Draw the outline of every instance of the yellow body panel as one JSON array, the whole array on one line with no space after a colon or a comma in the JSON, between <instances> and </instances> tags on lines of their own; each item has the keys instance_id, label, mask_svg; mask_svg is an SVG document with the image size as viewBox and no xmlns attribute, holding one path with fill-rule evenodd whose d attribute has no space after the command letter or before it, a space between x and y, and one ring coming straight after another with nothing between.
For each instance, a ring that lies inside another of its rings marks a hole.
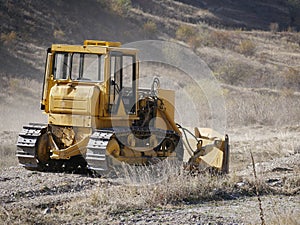
<instances>
[{"instance_id":1,"label":"yellow body panel","mask_svg":"<svg viewBox=\"0 0 300 225\"><path fill-rule=\"evenodd\" d=\"M157 92L157 96L162 99L164 100L163 103L165 107L166 110L170 116L169 120L175 121L174 114L175 116L175 92L174 90L158 89Z\"/></svg>"},{"instance_id":2,"label":"yellow body panel","mask_svg":"<svg viewBox=\"0 0 300 225\"><path fill-rule=\"evenodd\" d=\"M64 85L57 85L53 86L50 92L50 104L49 102L50 113L72 114L76 115L80 115L99 116L99 107L100 89L96 86L89 86L75 85L71 83Z\"/></svg>"},{"instance_id":3,"label":"yellow body panel","mask_svg":"<svg viewBox=\"0 0 300 225\"><path fill-rule=\"evenodd\" d=\"M171 121L174 121L174 112L175 96L175 92L171 90L167 90L159 89L157 94L159 98L163 100L162 104L159 111L158 109L158 112L157 117L155 122L156 122L155 126L158 128L165 130L170 130L174 129L172 127Z\"/></svg>"},{"instance_id":4,"label":"yellow body panel","mask_svg":"<svg viewBox=\"0 0 300 225\"><path fill-rule=\"evenodd\" d=\"M66 114L54 114L50 113L48 116L48 123L50 124L64 126L87 127L91 127L93 123L91 122L93 121L91 116L78 115Z\"/></svg>"}]
</instances>

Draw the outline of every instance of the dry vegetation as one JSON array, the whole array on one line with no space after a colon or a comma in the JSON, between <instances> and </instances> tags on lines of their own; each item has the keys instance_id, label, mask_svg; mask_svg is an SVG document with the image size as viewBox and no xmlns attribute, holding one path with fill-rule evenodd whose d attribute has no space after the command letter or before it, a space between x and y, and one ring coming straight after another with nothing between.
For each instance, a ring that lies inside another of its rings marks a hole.
<instances>
[{"instance_id":1,"label":"dry vegetation","mask_svg":"<svg viewBox=\"0 0 300 225\"><path fill-rule=\"evenodd\" d=\"M41 79L14 78L7 74L0 75L0 224L58 224L87 223L104 224L147 224L179 223L188 224L230 224L234 223L257 224L261 222L259 218L260 211L256 195L256 189L261 196L262 206L266 224L299 224L300 163L300 33L291 27L282 28L278 23L269 23L269 31L249 30L243 28L229 28L221 24L222 29L210 25L220 21L211 11L199 9L176 1L151 1L156 7L152 12L146 3L144 8L135 1L123 0L113 1L97 1L106 12L113 24L117 19L134 21L134 26L128 25L118 35L104 34L108 37L122 36L126 41L141 38L157 38L174 41L189 47L208 64L222 88L226 106L227 132L230 138L231 150L231 173L227 176L213 176L207 173L190 175L180 167L168 162L153 168L137 168L125 166L118 171L119 176L115 179L93 178L84 175L37 173L18 168L15 156L17 132L21 129L22 124L45 121L39 110L39 102L41 95ZM171 81L182 79L181 71L171 68L156 66L148 68L141 63L142 74L145 78L145 86L150 87L151 78L148 74L160 77L162 86L177 90L177 117L187 125L209 126L210 114L209 102L201 97L202 93L189 80L183 80L172 87ZM5 30L1 31L1 46L27 66L31 66L42 72L44 60L44 46L40 46L18 30ZM48 21L49 33L43 37L52 37L57 41L82 42L83 34L72 30L72 19L67 19L65 27L51 24L50 18L44 17ZM250 149L253 153L258 179L254 180L250 154ZM36 14L37 10L31 4L25 15ZM110 34L111 24L97 29ZM15 8L7 1L8 11L14 12ZM193 118L195 110L200 108L199 118ZM31 26L30 33L36 33L37 26ZM71 35L81 34L72 40L67 40ZM296 7L299 1L287 1ZM28 22L35 19L27 16ZM84 22L86 26L95 23Z\"/></svg>"},{"instance_id":2,"label":"dry vegetation","mask_svg":"<svg viewBox=\"0 0 300 225\"><path fill-rule=\"evenodd\" d=\"M8 131L2 131L4 132L0 132L0 133L3 138L1 138L0 151L0 170L4 168L7 168L11 166L17 166L18 164L16 159L15 156L16 147L15 144L17 140L17 133Z\"/></svg>"},{"instance_id":3,"label":"dry vegetation","mask_svg":"<svg viewBox=\"0 0 300 225\"><path fill-rule=\"evenodd\" d=\"M215 176L204 173L191 175L186 171L168 161L157 167L150 168L137 168L126 166L118 170L119 177L114 179L92 178L69 174L64 175L33 173L14 167L15 173L22 173L21 183L18 188L12 186L14 177L2 171L0 186L7 184L12 189L2 193L1 200L5 203L0 209L0 221L11 224L26 223L45 223L49 224L66 223L94 223L98 224L107 223L113 224L118 223L126 223L130 224L152 222L156 224L180 220L188 224L192 223L191 219L181 216L183 214L200 219L205 222L228 224L233 222L259 224L259 209L254 197L257 189L261 195L266 223L272 223L276 218L277 224L283 224L287 221L291 224L298 224L296 219L300 213L297 207L300 180L296 175L299 171L299 167L288 166L294 172L285 172L281 178L276 170L287 163L277 161L276 165L265 165L275 177L259 172L257 182L246 169L239 170L240 174L232 173L228 176ZM290 217L285 216L288 209ZM289 206L285 201L289 198ZM243 176L241 172L249 173ZM169 216L164 219L164 214ZM148 212L152 212L150 218Z\"/></svg>"},{"instance_id":4,"label":"dry vegetation","mask_svg":"<svg viewBox=\"0 0 300 225\"><path fill-rule=\"evenodd\" d=\"M0 119L0 131L9 132L13 131L18 133L23 124L29 123L28 119L30 118L35 121L42 122L46 120L39 109L41 93L42 84L36 80L30 79L25 79L8 77L4 75L0 79L0 106L1 104L0 111L1 116Z\"/></svg>"}]
</instances>

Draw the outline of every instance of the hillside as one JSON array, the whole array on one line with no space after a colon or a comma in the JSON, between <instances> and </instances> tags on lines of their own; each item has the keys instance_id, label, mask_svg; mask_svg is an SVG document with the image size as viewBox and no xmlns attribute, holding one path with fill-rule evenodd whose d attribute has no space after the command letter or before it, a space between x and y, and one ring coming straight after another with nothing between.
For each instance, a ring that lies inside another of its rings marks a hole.
<instances>
[{"instance_id":1,"label":"hillside","mask_svg":"<svg viewBox=\"0 0 300 225\"><path fill-rule=\"evenodd\" d=\"M73 5L65 1L50 2L45 0L37 1L21 1L17 2L1 0L0 8L1 36L0 54L1 62L0 73L1 101L8 106L0 110L4 116L10 113L9 107L18 107L26 103L22 100L24 95L30 98L30 105L35 108L39 107L40 90L43 74L46 49L53 43L62 43L81 44L84 39L97 39L127 42L150 39L169 40L192 49L209 67L224 89L224 96L227 102L227 122L230 126L257 123L266 125L277 124L296 124L300 118L298 111L300 84L300 33L295 31L299 29L297 1L246 1L171 1L167 0L135 1L124 0L106 1L89 0L85 1L73 1ZM11 95L22 94L21 103L11 100ZM32 83L36 88L32 89L27 85ZM12 127L19 127L22 120ZM26 79L25 86L19 85ZM24 111L25 116L33 113ZM38 110L36 117L41 118ZM160 72L169 74L168 70ZM204 117L202 123L206 124Z\"/></svg>"},{"instance_id":2,"label":"hillside","mask_svg":"<svg viewBox=\"0 0 300 225\"><path fill-rule=\"evenodd\" d=\"M202 27L247 30L260 30L269 31L271 23L275 24L273 29L280 31L300 30L300 7L297 0L257 1L190 1L186 0L176 1L165 0L161 1L153 0L147 1L137 0L139 1L120 0L110 1L102 0L72 1L72 5L65 1L50 2L45 0L37 1L19 1L1 0L0 4L1 40L0 50L1 64L0 74L7 74L19 77L23 76L37 78L41 76L43 69L45 50L53 43L81 43L85 39L97 39L126 42L148 39L165 39L176 38L176 33L182 24L194 27ZM292 42L299 42L299 39L294 40L294 35L289 34L286 38ZM267 35L267 40L273 37ZM183 38L185 42L189 42Z\"/></svg>"},{"instance_id":3,"label":"hillside","mask_svg":"<svg viewBox=\"0 0 300 225\"><path fill-rule=\"evenodd\" d=\"M188 0L166 1L151 0L149 1L132 1L134 5L145 12L162 17L166 17L185 22L195 24L203 22L215 27L232 28L238 28L248 30L256 29L257 30L269 30L270 23L278 23L280 30L287 30L288 27L299 30L300 20L298 12L299 12L299 1L287 0L274 0L255 1L248 0L236 1L226 0L222 1L214 0L205 1L207 0L198 1Z\"/></svg>"}]
</instances>

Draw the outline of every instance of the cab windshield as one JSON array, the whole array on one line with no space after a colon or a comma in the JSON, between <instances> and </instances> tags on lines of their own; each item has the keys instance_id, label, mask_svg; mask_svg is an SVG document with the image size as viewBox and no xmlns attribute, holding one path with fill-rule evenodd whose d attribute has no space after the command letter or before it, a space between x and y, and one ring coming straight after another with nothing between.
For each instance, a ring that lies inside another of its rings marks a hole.
<instances>
[{"instance_id":1,"label":"cab windshield","mask_svg":"<svg viewBox=\"0 0 300 225\"><path fill-rule=\"evenodd\" d=\"M55 79L60 80L64 80L69 79L83 81L93 81L98 82L104 80L104 55L95 54L77 53L72 53L60 52L55 54L54 59L54 63L53 72Z\"/></svg>"}]
</instances>

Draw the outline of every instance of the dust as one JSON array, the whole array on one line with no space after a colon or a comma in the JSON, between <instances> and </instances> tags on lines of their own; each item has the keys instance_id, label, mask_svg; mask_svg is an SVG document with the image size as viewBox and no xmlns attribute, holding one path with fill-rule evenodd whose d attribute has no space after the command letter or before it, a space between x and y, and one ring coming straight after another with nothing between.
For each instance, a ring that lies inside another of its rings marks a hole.
<instances>
[{"instance_id":1,"label":"dust","mask_svg":"<svg viewBox=\"0 0 300 225\"><path fill-rule=\"evenodd\" d=\"M0 131L11 131L13 132L21 130L23 125L28 124L29 122L46 123L46 117L42 113L40 109L41 88L42 84L36 80L9 78L7 78L6 85L1 87L0 96Z\"/></svg>"},{"instance_id":2,"label":"dust","mask_svg":"<svg viewBox=\"0 0 300 225\"><path fill-rule=\"evenodd\" d=\"M1 113L0 124L0 131L21 131L23 125L25 125L29 123L30 122L45 123L46 121L45 117L42 114L38 107L38 103L36 102L19 102L17 101L12 104L2 105L1 104L0 115ZM25 104L28 103L29 105Z\"/></svg>"},{"instance_id":3,"label":"dust","mask_svg":"<svg viewBox=\"0 0 300 225\"><path fill-rule=\"evenodd\" d=\"M175 122L180 124L185 127L192 127L196 125L202 127L211 127L212 125L211 111L210 104L203 91L189 75L175 67L168 65L159 63L149 62L141 62L140 65L140 74L139 85L141 88L145 88L150 89L153 81L154 76L158 78L160 82L160 88L175 91L175 100L174 104L175 116Z\"/></svg>"}]
</instances>

